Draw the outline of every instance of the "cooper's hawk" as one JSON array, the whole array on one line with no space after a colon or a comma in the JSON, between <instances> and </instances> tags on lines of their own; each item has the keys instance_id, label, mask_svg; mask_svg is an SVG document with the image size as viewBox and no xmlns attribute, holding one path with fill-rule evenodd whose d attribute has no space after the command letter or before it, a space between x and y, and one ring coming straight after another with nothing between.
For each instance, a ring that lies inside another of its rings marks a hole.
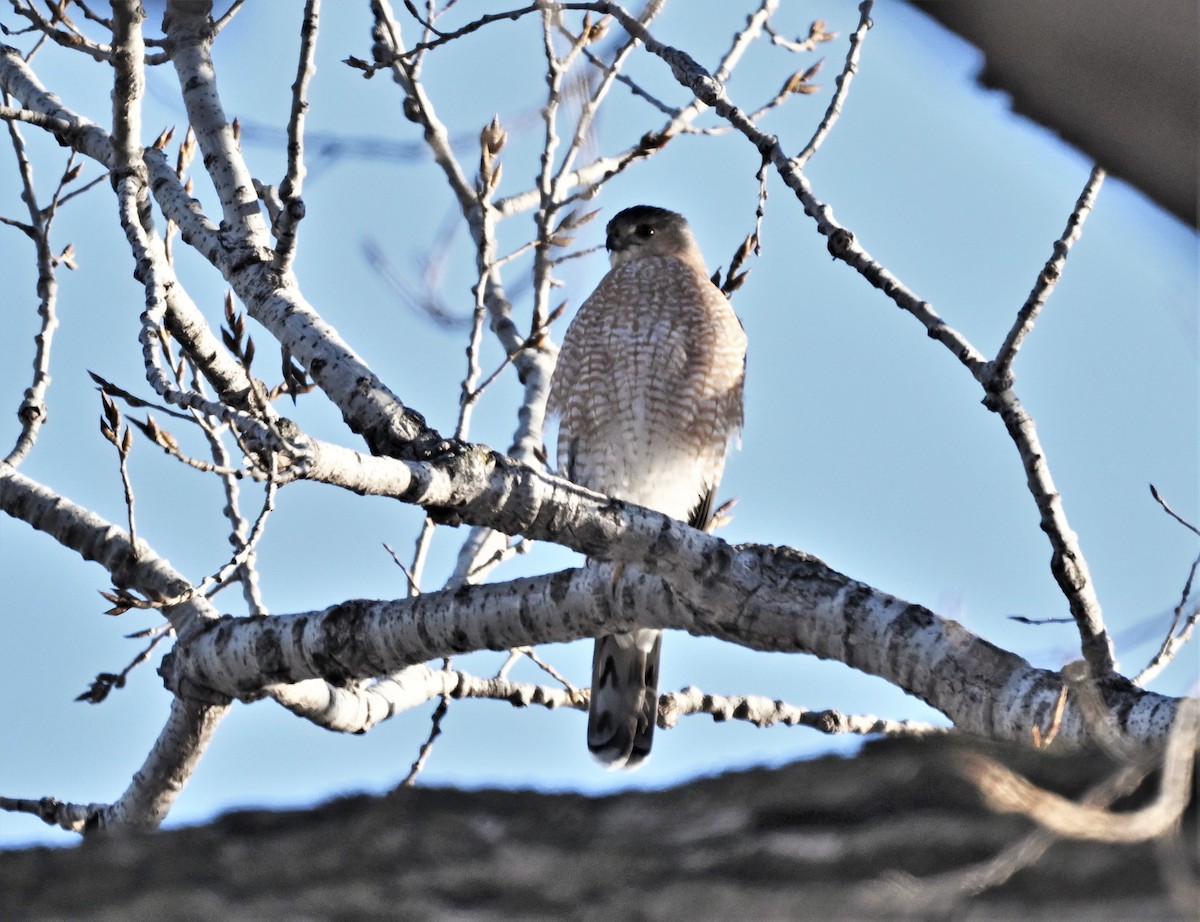
<instances>
[{"instance_id":1,"label":"cooper's hawk","mask_svg":"<svg viewBox=\"0 0 1200 922\"><path fill-rule=\"evenodd\" d=\"M650 508L703 529L708 523L728 447L742 426L746 336L725 296L710 280L701 253L683 216L644 204L621 211L608 223L606 243L612 267L578 312L565 334L550 390L549 410L561 418L558 446L559 473L581 486ZM594 756L611 767L634 767L648 756L656 720L661 631L644 629L595 640L587 743Z\"/></svg>"}]
</instances>

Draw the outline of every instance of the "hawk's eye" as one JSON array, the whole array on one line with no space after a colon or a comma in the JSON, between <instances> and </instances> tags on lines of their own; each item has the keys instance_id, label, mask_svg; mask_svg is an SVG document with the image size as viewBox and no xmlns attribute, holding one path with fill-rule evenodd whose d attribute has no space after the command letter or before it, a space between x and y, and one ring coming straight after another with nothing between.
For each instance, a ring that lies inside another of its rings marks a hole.
<instances>
[{"instance_id":1,"label":"hawk's eye","mask_svg":"<svg viewBox=\"0 0 1200 922\"><path fill-rule=\"evenodd\" d=\"M648 224L640 224L636 227L635 232L638 237L645 239L652 237L655 232L654 228Z\"/></svg>"}]
</instances>

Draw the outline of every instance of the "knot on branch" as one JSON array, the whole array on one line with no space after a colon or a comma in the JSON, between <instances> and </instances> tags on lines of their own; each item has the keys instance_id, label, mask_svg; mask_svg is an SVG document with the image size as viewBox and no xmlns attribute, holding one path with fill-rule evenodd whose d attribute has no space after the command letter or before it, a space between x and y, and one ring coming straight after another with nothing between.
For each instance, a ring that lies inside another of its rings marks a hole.
<instances>
[{"instance_id":1,"label":"knot on branch","mask_svg":"<svg viewBox=\"0 0 1200 922\"><path fill-rule=\"evenodd\" d=\"M998 365L995 361L986 363L979 378L988 396L995 395L1011 390L1016 381L1010 365ZM997 408L989 405L986 396L983 404L993 411Z\"/></svg>"},{"instance_id":2,"label":"knot on branch","mask_svg":"<svg viewBox=\"0 0 1200 922\"><path fill-rule=\"evenodd\" d=\"M164 686L178 698L212 706L226 706L232 703L233 699L222 693L198 684L186 675L186 668L178 648L165 655L157 670L157 674L163 679Z\"/></svg>"},{"instance_id":3,"label":"knot on branch","mask_svg":"<svg viewBox=\"0 0 1200 922\"><path fill-rule=\"evenodd\" d=\"M390 411L380 415L373 424L359 430L354 419L347 420L352 429L360 432L372 454L382 457L390 457L402 460L426 461L443 454L450 442L433 429L429 427L423 415L395 400ZM309 370L314 379L320 377L326 366L324 359L314 359L309 364ZM369 378L365 377L356 383L360 391L366 394L376 388L378 383Z\"/></svg>"},{"instance_id":4,"label":"knot on branch","mask_svg":"<svg viewBox=\"0 0 1200 922\"><path fill-rule=\"evenodd\" d=\"M670 140L674 136L665 131L657 132L652 131L644 134L638 142L638 152L647 153L663 148Z\"/></svg>"},{"instance_id":5,"label":"knot on branch","mask_svg":"<svg viewBox=\"0 0 1200 922\"><path fill-rule=\"evenodd\" d=\"M771 134L763 134L755 140L756 146L763 158L764 164L770 161L775 150L779 143L778 136Z\"/></svg>"},{"instance_id":6,"label":"knot on branch","mask_svg":"<svg viewBox=\"0 0 1200 922\"><path fill-rule=\"evenodd\" d=\"M458 525L463 523L466 508L478 498L488 495L491 477L502 457L486 447L460 441L439 438L422 443L412 443L413 458L428 466L431 474L427 481L441 480L453 494L453 502L440 505L426 505L426 513L438 524ZM423 492L429 484L417 483L414 488ZM502 496L498 505L505 504Z\"/></svg>"},{"instance_id":7,"label":"knot on branch","mask_svg":"<svg viewBox=\"0 0 1200 922\"><path fill-rule=\"evenodd\" d=\"M1061 573L1070 586L1077 591L1087 583L1077 562L1072 555L1056 551L1052 559L1052 570Z\"/></svg>"},{"instance_id":8,"label":"knot on branch","mask_svg":"<svg viewBox=\"0 0 1200 922\"><path fill-rule=\"evenodd\" d=\"M23 425L30 425L37 422L43 418L45 414L45 405L43 402L26 399L21 405L18 411L18 418Z\"/></svg>"},{"instance_id":9,"label":"knot on branch","mask_svg":"<svg viewBox=\"0 0 1200 922\"><path fill-rule=\"evenodd\" d=\"M838 228L828 235L827 248L832 257L836 259L846 259L851 251L855 238L852 232L844 228Z\"/></svg>"}]
</instances>

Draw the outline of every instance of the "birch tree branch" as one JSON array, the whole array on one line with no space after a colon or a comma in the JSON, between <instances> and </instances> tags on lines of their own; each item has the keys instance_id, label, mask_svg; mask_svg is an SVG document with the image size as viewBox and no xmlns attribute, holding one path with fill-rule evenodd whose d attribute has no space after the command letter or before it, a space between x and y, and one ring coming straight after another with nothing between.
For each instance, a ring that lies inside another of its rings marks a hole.
<instances>
[{"instance_id":1,"label":"birch tree branch","mask_svg":"<svg viewBox=\"0 0 1200 922\"><path fill-rule=\"evenodd\" d=\"M293 84L292 106L288 126L288 163L287 172L279 191L282 207L275 230L277 243L272 267L282 275L290 272L294 258L297 239L297 228L305 213L302 190L306 169L304 162L304 134L305 120L309 105L307 98L308 86L315 72L315 52L321 0L307 0L301 30L301 48L296 78Z\"/></svg>"},{"instance_id":2,"label":"birch tree branch","mask_svg":"<svg viewBox=\"0 0 1200 922\"><path fill-rule=\"evenodd\" d=\"M993 738L1032 742L1035 727L1044 732L1056 721L1058 742L1076 746L1090 737L1089 719L1071 696L1060 719L1055 714L1065 680L981 639L960 625L837 573L815 558L791 550L753 546L733 548L723 547L677 583L626 567L614 585L610 568L594 567L511 581L427 593L411 599L347 601L325 610L268 619L224 618L170 653L161 667L165 681L178 693L257 698L266 683L291 683L319 677L342 683L395 672L436 657L481 650L504 650L527 644L565 642L640 626L683 630L760 650L807 653L837 660L898 685L946 714L957 728ZM1108 677L1097 686L1111 725L1133 745L1163 745L1179 701L1141 690L1119 677Z\"/></svg>"},{"instance_id":3,"label":"birch tree branch","mask_svg":"<svg viewBox=\"0 0 1200 922\"><path fill-rule=\"evenodd\" d=\"M7 120L7 127L17 159L30 223L23 228L34 243L38 273L37 288L40 328L35 337L32 383L24 392L17 414L21 422L21 433L3 461L18 467L33 447L48 413L46 398L51 379L49 371L51 348L58 325L57 309L58 285L55 270L58 263L50 247L50 232L55 213L55 208L48 208L45 215L38 206L31 163L26 152L24 140L15 120ZM65 174L55 195L56 201L69 173Z\"/></svg>"}]
</instances>

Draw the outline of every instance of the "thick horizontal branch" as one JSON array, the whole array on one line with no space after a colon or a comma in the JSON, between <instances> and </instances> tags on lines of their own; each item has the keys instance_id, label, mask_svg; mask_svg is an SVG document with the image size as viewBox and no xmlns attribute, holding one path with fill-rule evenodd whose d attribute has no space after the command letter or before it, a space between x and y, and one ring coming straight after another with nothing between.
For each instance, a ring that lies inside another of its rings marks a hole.
<instances>
[{"instance_id":1,"label":"thick horizontal branch","mask_svg":"<svg viewBox=\"0 0 1200 922\"><path fill-rule=\"evenodd\" d=\"M626 566L615 579L611 567L600 566L389 601L353 600L322 611L266 619L225 618L171 653L161 669L169 686L180 693L257 697L265 685L319 678L345 682L392 673L436 657L479 650L503 650L537 643L564 642L628 629L634 623L714 637L755 649L812 654L841 662L895 684L944 712L958 728L994 738L1033 742L1035 726L1045 735L1053 723L1064 680L978 638L961 625L848 578L810 556L789 549L758 546L732 547L699 532L693 533L716 547L678 585ZM1179 701L1141 690L1112 676L1099 685L1112 725L1136 744L1159 745L1165 740ZM1070 701L1057 726L1056 741L1077 745L1089 735L1082 710Z\"/></svg>"}]
</instances>

